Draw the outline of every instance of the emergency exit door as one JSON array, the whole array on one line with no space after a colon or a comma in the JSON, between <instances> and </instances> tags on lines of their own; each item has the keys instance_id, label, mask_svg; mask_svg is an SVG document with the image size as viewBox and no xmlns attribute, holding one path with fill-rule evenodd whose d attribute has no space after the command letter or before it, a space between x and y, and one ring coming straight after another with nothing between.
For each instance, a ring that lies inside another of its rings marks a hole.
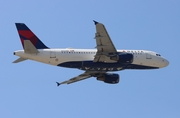
<instances>
[{"instance_id":1,"label":"emergency exit door","mask_svg":"<svg viewBox=\"0 0 180 118\"><path fill-rule=\"evenodd\" d=\"M54 51L50 51L50 58L56 58L56 52Z\"/></svg>"},{"instance_id":2,"label":"emergency exit door","mask_svg":"<svg viewBox=\"0 0 180 118\"><path fill-rule=\"evenodd\" d=\"M151 55L147 53L146 55L146 59L152 59L152 56Z\"/></svg>"}]
</instances>

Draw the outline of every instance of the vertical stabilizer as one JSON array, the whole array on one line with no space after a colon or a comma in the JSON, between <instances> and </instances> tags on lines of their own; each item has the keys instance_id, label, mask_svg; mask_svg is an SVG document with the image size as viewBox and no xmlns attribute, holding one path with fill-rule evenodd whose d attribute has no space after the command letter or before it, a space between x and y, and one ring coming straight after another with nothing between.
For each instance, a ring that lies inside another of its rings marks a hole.
<instances>
[{"instance_id":1,"label":"vertical stabilizer","mask_svg":"<svg viewBox=\"0 0 180 118\"><path fill-rule=\"evenodd\" d=\"M25 43L29 43L27 45L31 45L32 43L33 47L35 47L37 49L48 49L48 48L35 34L23 23L15 23L15 24L17 28L18 32L22 45L25 50L27 48L25 47L26 45Z\"/></svg>"}]
</instances>

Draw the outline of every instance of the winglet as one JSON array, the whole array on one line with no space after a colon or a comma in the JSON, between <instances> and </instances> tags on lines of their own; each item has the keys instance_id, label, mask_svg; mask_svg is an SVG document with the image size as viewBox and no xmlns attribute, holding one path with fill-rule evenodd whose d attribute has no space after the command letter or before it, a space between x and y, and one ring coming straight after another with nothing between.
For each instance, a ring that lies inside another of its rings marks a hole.
<instances>
[{"instance_id":1,"label":"winglet","mask_svg":"<svg viewBox=\"0 0 180 118\"><path fill-rule=\"evenodd\" d=\"M62 85L58 82L56 82L58 87L59 86Z\"/></svg>"},{"instance_id":2,"label":"winglet","mask_svg":"<svg viewBox=\"0 0 180 118\"><path fill-rule=\"evenodd\" d=\"M99 23L100 22L98 22L94 20L92 21L96 24L95 25Z\"/></svg>"}]
</instances>

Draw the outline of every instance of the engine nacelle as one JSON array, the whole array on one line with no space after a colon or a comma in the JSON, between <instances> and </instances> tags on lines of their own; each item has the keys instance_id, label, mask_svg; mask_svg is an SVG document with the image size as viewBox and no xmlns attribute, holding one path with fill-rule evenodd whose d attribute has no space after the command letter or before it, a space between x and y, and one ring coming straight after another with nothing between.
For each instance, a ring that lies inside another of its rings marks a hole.
<instances>
[{"instance_id":1,"label":"engine nacelle","mask_svg":"<svg viewBox=\"0 0 180 118\"><path fill-rule=\"evenodd\" d=\"M98 77L97 76L97 80L102 81L106 82L104 83L114 84L119 83L120 79L120 76L117 74L107 74L109 73L102 75L104 76Z\"/></svg>"},{"instance_id":2,"label":"engine nacelle","mask_svg":"<svg viewBox=\"0 0 180 118\"><path fill-rule=\"evenodd\" d=\"M133 61L133 54L129 53L119 53L121 54L110 57L110 59L116 61L120 63L132 63Z\"/></svg>"}]
</instances>

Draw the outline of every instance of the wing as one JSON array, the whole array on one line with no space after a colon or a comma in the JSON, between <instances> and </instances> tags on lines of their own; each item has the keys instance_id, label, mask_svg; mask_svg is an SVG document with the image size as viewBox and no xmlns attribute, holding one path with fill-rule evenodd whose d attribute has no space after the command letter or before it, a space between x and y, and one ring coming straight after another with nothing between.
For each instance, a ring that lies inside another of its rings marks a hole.
<instances>
[{"instance_id":1,"label":"wing","mask_svg":"<svg viewBox=\"0 0 180 118\"><path fill-rule=\"evenodd\" d=\"M94 22L96 26L96 31L95 36L97 47L96 45L97 51L97 52L94 59L94 62L103 62L107 61L107 58L105 57L110 57L108 56L113 55L117 53L117 51L112 41L111 40L110 36L109 36L107 31L104 25L95 21Z\"/></svg>"},{"instance_id":2,"label":"wing","mask_svg":"<svg viewBox=\"0 0 180 118\"><path fill-rule=\"evenodd\" d=\"M91 77L93 76L89 73L85 72L86 73L81 74L66 81L59 83L60 82L56 82L58 87L59 85L63 84L69 84L80 81L86 79L90 77Z\"/></svg>"},{"instance_id":3,"label":"wing","mask_svg":"<svg viewBox=\"0 0 180 118\"><path fill-rule=\"evenodd\" d=\"M58 87L59 85L63 84L69 84L80 81L86 79L90 77L97 77L101 76L107 72L105 71L86 71L85 73L81 74L66 81L62 82L58 83L60 82L56 82Z\"/></svg>"}]
</instances>

